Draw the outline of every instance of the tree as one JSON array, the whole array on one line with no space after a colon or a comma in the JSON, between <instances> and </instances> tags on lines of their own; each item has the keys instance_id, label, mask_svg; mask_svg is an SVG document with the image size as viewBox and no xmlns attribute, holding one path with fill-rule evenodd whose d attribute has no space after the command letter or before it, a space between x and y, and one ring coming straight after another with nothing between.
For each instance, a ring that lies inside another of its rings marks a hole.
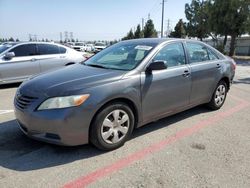
<instances>
[{"instance_id":1,"label":"tree","mask_svg":"<svg viewBox=\"0 0 250 188\"><path fill-rule=\"evenodd\" d=\"M210 17L209 20L210 26L212 31L219 35L224 36L224 39L222 47L224 49L227 42L228 35L232 36L231 37L230 51L229 54L231 56L234 54L235 48L236 37L240 35L249 32L250 34L250 27L249 29L250 23L250 11L249 0L209 0L209 13Z\"/></svg>"},{"instance_id":2,"label":"tree","mask_svg":"<svg viewBox=\"0 0 250 188\"><path fill-rule=\"evenodd\" d=\"M138 23L137 28L134 34L134 38L143 38L143 32L142 32L140 24L139 25Z\"/></svg>"},{"instance_id":3,"label":"tree","mask_svg":"<svg viewBox=\"0 0 250 188\"><path fill-rule=\"evenodd\" d=\"M135 37L133 32L131 28L130 30L125 37L122 38L122 40L125 40L134 39Z\"/></svg>"},{"instance_id":4,"label":"tree","mask_svg":"<svg viewBox=\"0 0 250 188\"><path fill-rule=\"evenodd\" d=\"M10 37L8 41L14 42L15 40L14 41L13 37Z\"/></svg>"},{"instance_id":5,"label":"tree","mask_svg":"<svg viewBox=\"0 0 250 188\"><path fill-rule=\"evenodd\" d=\"M229 32L228 29L230 26L230 22L227 21L224 16L228 12L229 8L229 5L228 0L218 0L220 1L214 0L210 0L209 3L209 24L211 31L212 31L216 34L214 35L219 35L224 36L224 40L222 45L222 49L224 52L225 45L226 45Z\"/></svg>"},{"instance_id":6,"label":"tree","mask_svg":"<svg viewBox=\"0 0 250 188\"><path fill-rule=\"evenodd\" d=\"M186 26L182 19L180 19L176 25L173 32L170 33L170 37L179 38L185 38L186 36Z\"/></svg>"},{"instance_id":7,"label":"tree","mask_svg":"<svg viewBox=\"0 0 250 188\"><path fill-rule=\"evenodd\" d=\"M157 31L155 29L153 21L150 19L146 22L143 32L144 34L144 38L150 38L157 37Z\"/></svg>"},{"instance_id":8,"label":"tree","mask_svg":"<svg viewBox=\"0 0 250 188\"><path fill-rule=\"evenodd\" d=\"M17 37L15 41L18 42L19 42L19 39Z\"/></svg>"},{"instance_id":9,"label":"tree","mask_svg":"<svg viewBox=\"0 0 250 188\"><path fill-rule=\"evenodd\" d=\"M110 41L110 45L116 44L118 41L115 39L116 40Z\"/></svg>"},{"instance_id":10,"label":"tree","mask_svg":"<svg viewBox=\"0 0 250 188\"><path fill-rule=\"evenodd\" d=\"M249 0L227 0L230 1L230 8L225 16L225 17L230 23L229 33L231 37L231 41L230 46L229 56L233 56L235 52L235 49L236 37L243 34L247 32L247 29L250 15L250 11Z\"/></svg>"},{"instance_id":11,"label":"tree","mask_svg":"<svg viewBox=\"0 0 250 188\"><path fill-rule=\"evenodd\" d=\"M192 0L191 4L186 4L185 7L185 11L186 17L188 21L187 26L187 30L188 36L193 37L197 37L202 41L203 38L207 37L209 33L208 20L209 15L208 14L208 1L198 0Z\"/></svg>"},{"instance_id":12,"label":"tree","mask_svg":"<svg viewBox=\"0 0 250 188\"><path fill-rule=\"evenodd\" d=\"M134 39L134 34L132 30L133 29L131 29L128 34L127 37L129 39Z\"/></svg>"}]
</instances>

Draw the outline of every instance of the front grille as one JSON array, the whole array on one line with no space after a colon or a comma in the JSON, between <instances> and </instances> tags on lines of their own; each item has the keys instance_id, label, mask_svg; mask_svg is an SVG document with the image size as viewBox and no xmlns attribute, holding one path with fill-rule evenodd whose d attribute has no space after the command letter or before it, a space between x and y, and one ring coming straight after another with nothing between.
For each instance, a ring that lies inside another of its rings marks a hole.
<instances>
[{"instance_id":1,"label":"front grille","mask_svg":"<svg viewBox=\"0 0 250 188\"><path fill-rule=\"evenodd\" d=\"M38 98L35 97L26 96L19 94L17 94L15 98L15 103L17 107L21 109L24 109L29 108L27 107Z\"/></svg>"}]
</instances>

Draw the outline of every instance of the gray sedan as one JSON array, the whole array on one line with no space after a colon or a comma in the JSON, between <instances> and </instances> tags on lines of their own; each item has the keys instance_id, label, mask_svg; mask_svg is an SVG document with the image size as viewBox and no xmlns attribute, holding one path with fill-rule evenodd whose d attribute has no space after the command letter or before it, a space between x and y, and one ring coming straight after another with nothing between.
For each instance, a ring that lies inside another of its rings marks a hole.
<instances>
[{"instance_id":1,"label":"gray sedan","mask_svg":"<svg viewBox=\"0 0 250 188\"><path fill-rule=\"evenodd\" d=\"M34 75L53 69L57 69L63 67L63 66L81 62L85 59L82 54L74 50L62 45L52 43L38 42L23 42L17 43L14 42L10 43L5 43L4 45L0 45L0 85L9 83L20 82L25 80Z\"/></svg>"},{"instance_id":2,"label":"gray sedan","mask_svg":"<svg viewBox=\"0 0 250 188\"><path fill-rule=\"evenodd\" d=\"M91 143L102 150L111 150L122 146L129 138L133 130L148 123L185 110L204 103L211 109L218 110L224 103L235 73L235 64L233 60L223 55L213 48L201 42L181 39L140 39L121 42L109 47L95 55L83 63L67 67L62 69L37 76L28 81L23 83L17 91L15 98L15 114L21 130L29 137L51 143L70 146Z\"/></svg>"}]
</instances>

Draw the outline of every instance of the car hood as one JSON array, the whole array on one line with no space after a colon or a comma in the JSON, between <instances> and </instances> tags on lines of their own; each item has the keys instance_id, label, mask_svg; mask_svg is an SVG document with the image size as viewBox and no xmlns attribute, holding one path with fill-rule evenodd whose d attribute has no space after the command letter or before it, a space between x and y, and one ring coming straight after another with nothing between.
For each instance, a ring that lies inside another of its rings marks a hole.
<instances>
[{"instance_id":1,"label":"car hood","mask_svg":"<svg viewBox=\"0 0 250 188\"><path fill-rule=\"evenodd\" d=\"M33 96L46 95L47 97L58 96L71 95L80 92L84 89L91 87L97 86L103 84L116 81L122 78L126 71L115 70L99 68L92 67L80 64L75 64L77 65L73 65L54 71L52 71L36 76L25 82L21 85L19 91L21 94Z\"/></svg>"}]
</instances>

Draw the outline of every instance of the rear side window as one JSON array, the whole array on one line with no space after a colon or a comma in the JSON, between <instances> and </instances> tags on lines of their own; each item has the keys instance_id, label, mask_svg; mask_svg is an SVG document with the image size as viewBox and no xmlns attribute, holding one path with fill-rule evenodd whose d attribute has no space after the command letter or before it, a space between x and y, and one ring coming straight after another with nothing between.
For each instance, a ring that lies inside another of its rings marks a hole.
<instances>
[{"instance_id":1,"label":"rear side window","mask_svg":"<svg viewBox=\"0 0 250 188\"><path fill-rule=\"evenodd\" d=\"M209 57L208 52L206 47L200 44L196 43L187 43L186 46L187 44L187 49L189 53L189 55L190 63L194 63L199 62L208 61L209 59Z\"/></svg>"},{"instance_id":2,"label":"rear side window","mask_svg":"<svg viewBox=\"0 0 250 188\"><path fill-rule=\"evenodd\" d=\"M25 45L21 45L16 47L9 51L9 52L13 52L15 53L15 57L30 56L36 55L37 54L36 51L36 44L23 44Z\"/></svg>"},{"instance_id":3,"label":"rear side window","mask_svg":"<svg viewBox=\"0 0 250 188\"><path fill-rule=\"evenodd\" d=\"M47 44L39 44L37 45L38 47L38 51L39 55L45 55L56 54L60 54L60 51L58 46L57 45Z\"/></svg>"},{"instance_id":4,"label":"rear side window","mask_svg":"<svg viewBox=\"0 0 250 188\"><path fill-rule=\"evenodd\" d=\"M212 60L218 60L219 58L217 56L211 49L207 48L208 50L209 59Z\"/></svg>"},{"instance_id":5,"label":"rear side window","mask_svg":"<svg viewBox=\"0 0 250 188\"><path fill-rule=\"evenodd\" d=\"M66 52L66 48L62 47L59 47L59 50L61 54L67 53Z\"/></svg>"},{"instance_id":6,"label":"rear side window","mask_svg":"<svg viewBox=\"0 0 250 188\"><path fill-rule=\"evenodd\" d=\"M161 49L158 53L154 58L154 60L159 60L166 61L168 67L172 67L176 66L183 65L186 63L185 60L185 55L183 47L181 43L172 43L174 44L169 44Z\"/></svg>"}]
</instances>

